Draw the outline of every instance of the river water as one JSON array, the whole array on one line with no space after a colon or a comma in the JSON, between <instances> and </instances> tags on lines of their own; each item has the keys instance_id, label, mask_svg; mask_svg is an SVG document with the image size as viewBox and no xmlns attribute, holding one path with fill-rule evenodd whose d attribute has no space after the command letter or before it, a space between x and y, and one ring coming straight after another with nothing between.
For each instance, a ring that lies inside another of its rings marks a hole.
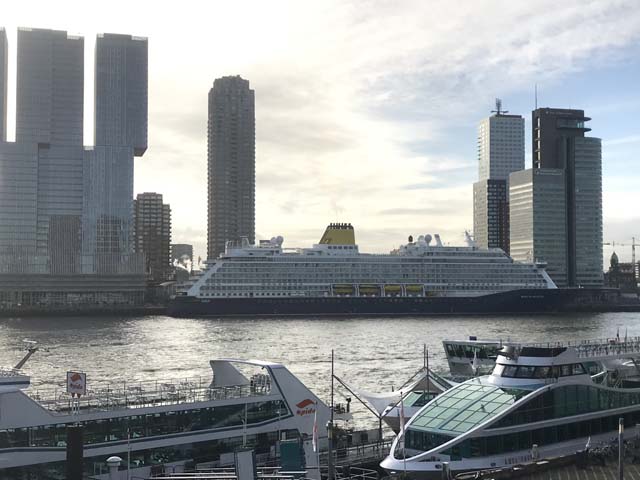
<instances>
[{"instance_id":1,"label":"river water","mask_svg":"<svg viewBox=\"0 0 640 480\"><path fill-rule=\"evenodd\" d=\"M209 360L224 357L276 361L284 364L321 398L329 400L331 350L335 350L335 374L350 384L372 392L384 392L400 385L423 365L423 344L429 349L430 366L439 371L446 371L446 362L441 341L445 339L464 339L470 336L528 342L576 341L620 335L640 336L640 312L570 315L433 317L429 318L265 318L239 319L178 319L160 316L130 318L112 317L28 318L0 319L0 365L12 366L22 357L21 344L23 339L35 340L48 351L37 352L24 369L31 375L34 387L63 387L68 370L78 369L87 373L88 385L110 381L131 381L181 379L198 376L211 377ZM371 426L377 422L354 402L356 426ZM338 388L336 401L343 401L344 392Z\"/></svg>"}]
</instances>

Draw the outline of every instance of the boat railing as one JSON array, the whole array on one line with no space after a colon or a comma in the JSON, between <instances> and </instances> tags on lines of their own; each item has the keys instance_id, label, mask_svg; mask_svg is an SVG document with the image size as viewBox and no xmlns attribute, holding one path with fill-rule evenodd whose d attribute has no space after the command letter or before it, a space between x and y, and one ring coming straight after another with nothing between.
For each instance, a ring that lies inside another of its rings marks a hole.
<instances>
[{"instance_id":1,"label":"boat railing","mask_svg":"<svg viewBox=\"0 0 640 480\"><path fill-rule=\"evenodd\" d=\"M24 374L21 370L19 370L12 368L4 367L0 367L0 377L12 377L21 375L25 375Z\"/></svg>"},{"instance_id":2,"label":"boat railing","mask_svg":"<svg viewBox=\"0 0 640 480\"><path fill-rule=\"evenodd\" d=\"M192 378L179 381L163 381L97 385L96 387L87 391L86 395L73 398L63 389L31 389L25 392L43 407L55 413L66 414L73 412L89 412L144 408L178 404L202 402L263 396L271 394L270 385L252 384L221 386L210 386L210 379L198 378Z\"/></svg>"}]
</instances>

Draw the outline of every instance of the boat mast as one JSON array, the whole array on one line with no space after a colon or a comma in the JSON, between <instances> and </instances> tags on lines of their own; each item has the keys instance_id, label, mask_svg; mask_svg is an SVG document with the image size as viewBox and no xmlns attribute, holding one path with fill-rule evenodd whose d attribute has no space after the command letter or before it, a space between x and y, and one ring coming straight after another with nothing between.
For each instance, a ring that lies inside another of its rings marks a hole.
<instances>
[{"instance_id":1,"label":"boat mast","mask_svg":"<svg viewBox=\"0 0 640 480\"><path fill-rule=\"evenodd\" d=\"M328 459L327 463L328 473L328 480L334 480L333 463L333 432L334 410L334 351L332 348L331 355L331 379L330 418L327 429L328 435Z\"/></svg>"}]
</instances>

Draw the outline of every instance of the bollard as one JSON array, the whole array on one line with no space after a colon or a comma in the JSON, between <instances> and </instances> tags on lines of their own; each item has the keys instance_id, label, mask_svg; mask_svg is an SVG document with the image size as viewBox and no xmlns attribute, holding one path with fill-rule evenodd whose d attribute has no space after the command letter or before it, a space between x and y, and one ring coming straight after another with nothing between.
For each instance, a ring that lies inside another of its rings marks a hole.
<instances>
[{"instance_id":1,"label":"bollard","mask_svg":"<svg viewBox=\"0 0 640 480\"><path fill-rule=\"evenodd\" d=\"M106 461L109 471L109 480L118 480L119 476L118 470L122 460L119 456L110 456Z\"/></svg>"},{"instance_id":2,"label":"bollard","mask_svg":"<svg viewBox=\"0 0 640 480\"><path fill-rule=\"evenodd\" d=\"M66 455L66 480L82 480L83 476L83 427L78 425L66 427L67 438Z\"/></svg>"},{"instance_id":3,"label":"bollard","mask_svg":"<svg viewBox=\"0 0 640 480\"><path fill-rule=\"evenodd\" d=\"M451 476L450 473L450 469L449 462L444 462L442 463L442 467L441 476L442 480L450 480Z\"/></svg>"}]
</instances>

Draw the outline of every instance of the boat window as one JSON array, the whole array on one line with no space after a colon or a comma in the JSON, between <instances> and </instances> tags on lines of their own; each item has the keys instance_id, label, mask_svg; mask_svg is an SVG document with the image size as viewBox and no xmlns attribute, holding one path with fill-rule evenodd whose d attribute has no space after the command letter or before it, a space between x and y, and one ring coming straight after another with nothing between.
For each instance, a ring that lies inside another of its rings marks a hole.
<instances>
[{"instance_id":1,"label":"boat window","mask_svg":"<svg viewBox=\"0 0 640 480\"><path fill-rule=\"evenodd\" d=\"M518 378L533 378L534 374L535 367L533 366L520 366L518 369L516 376Z\"/></svg>"},{"instance_id":2,"label":"boat window","mask_svg":"<svg viewBox=\"0 0 640 480\"><path fill-rule=\"evenodd\" d=\"M439 396L412 419L409 429L434 433L451 434L458 434L466 432L507 408L528 391L517 389L504 390L496 387L478 384L474 380L459 385L445 392Z\"/></svg>"},{"instance_id":3,"label":"boat window","mask_svg":"<svg viewBox=\"0 0 640 480\"><path fill-rule=\"evenodd\" d=\"M572 365L563 365L560 367L561 371L561 376L568 376L572 375Z\"/></svg>"},{"instance_id":4,"label":"boat window","mask_svg":"<svg viewBox=\"0 0 640 480\"><path fill-rule=\"evenodd\" d=\"M535 368L534 377L535 378L542 379L550 377L552 371L550 367L541 367L539 366Z\"/></svg>"},{"instance_id":5,"label":"boat window","mask_svg":"<svg viewBox=\"0 0 640 480\"><path fill-rule=\"evenodd\" d=\"M573 367L573 375L580 375L585 373L584 366L583 368L582 364L574 364Z\"/></svg>"},{"instance_id":6,"label":"boat window","mask_svg":"<svg viewBox=\"0 0 640 480\"><path fill-rule=\"evenodd\" d=\"M518 366L507 365L509 366L505 366L504 374L501 376L511 378L517 377L516 376Z\"/></svg>"}]
</instances>

